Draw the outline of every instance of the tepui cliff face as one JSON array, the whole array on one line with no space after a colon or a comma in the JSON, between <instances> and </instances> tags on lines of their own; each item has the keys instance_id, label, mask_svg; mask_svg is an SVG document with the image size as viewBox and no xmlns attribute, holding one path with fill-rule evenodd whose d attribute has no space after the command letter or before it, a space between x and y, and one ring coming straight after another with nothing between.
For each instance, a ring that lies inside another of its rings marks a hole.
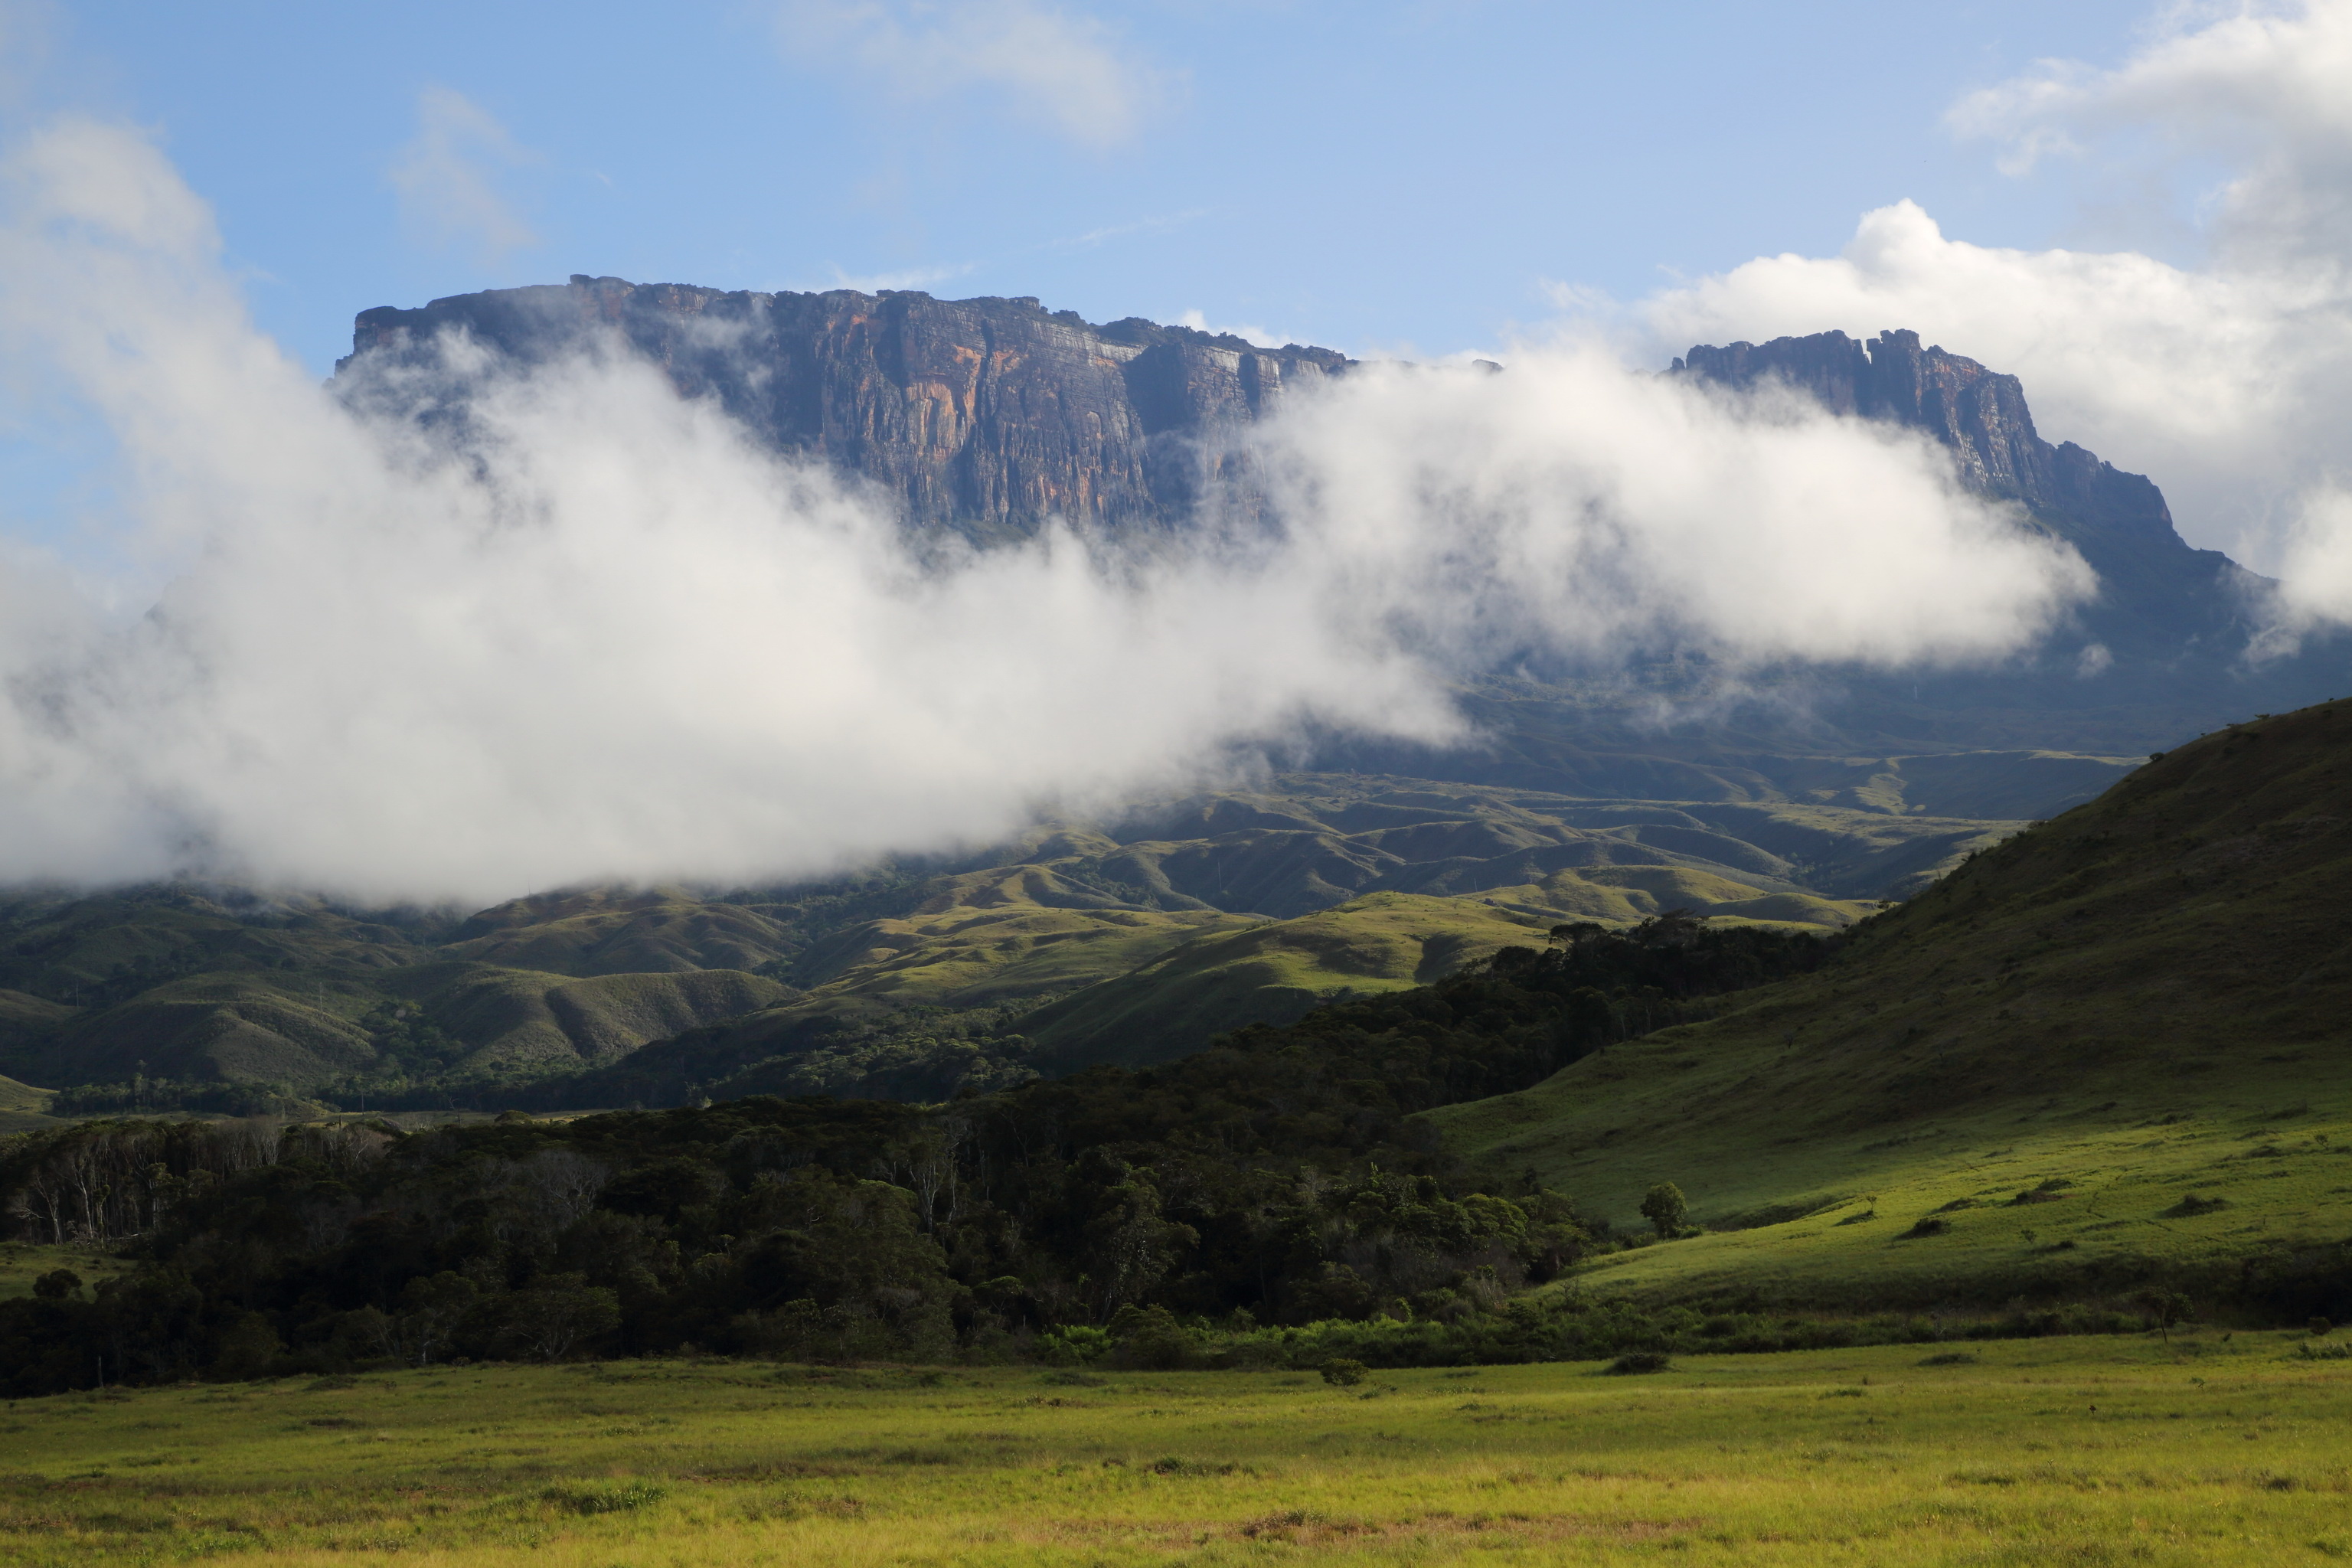
<instances>
[{"instance_id":1,"label":"tepui cliff face","mask_svg":"<svg viewBox=\"0 0 2352 1568\"><path fill-rule=\"evenodd\" d=\"M356 318L353 354L337 367L416 355L440 332L455 330L528 362L575 350L594 332L613 331L665 370L682 395L709 395L779 451L815 456L899 496L909 523L992 539L1032 532L1050 519L1119 530L1179 522L1229 458L1220 437L1275 407L1295 389L1345 373L1351 362L1336 352L1296 345L1268 350L1243 340L1131 319L1098 327L1028 298L940 300L921 292L752 293L575 275L569 284L491 291L436 300L419 310L372 309Z\"/></svg>"},{"instance_id":2,"label":"tepui cliff face","mask_svg":"<svg viewBox=\"0 0 2352 1568\"><path fill-rule=\"evenodd\" d=\"M1838 331L1724 346L1695 345L1672 371L1743 389L1774 380L1811 396L1834 412L1892 422L1927 433L1950 450L1959 481L1979 495L2020 504L2037 525L2072 544L2100 576L2100 599L2084 612L2085 624L2117 647L2153 652L2198 638L2243 641L2248 596L2266 584L2218 552L2194 550L2180 538L2160 489L2144 476L2122 472L2071 441L2054 447L2037 433L2020 379L1921 341L1917 332L1895 329L1864 343Z\"/></svg>"},{"instance_id":3,"label":"tepui cliff face","mask_svg":"<svg viewBox=\"0 0 2352 1568\"><path fill-rule=\"evenodd\" d=\"M682 395L711 397L775 451L814 458L877 487L918 531L950 530L981 542L1029 535L1051 520L1117 532L1180 527L1211 492L1247 495L1246 463L1234 438L1248 425L1355 366L1344 353L1291 343L1279 349L1134 318L1099 326L1024 297L942 300L917 291L751 292L574 275L568 284L484 292L362 312L338 378L361 395L371 369L425 363L441 333L457 332L522 363L542 363L614 338L662 369ZM2264 581L2180 539L2158 488L2071 443L2053 446L2038 434L2020 381L1899 330L1863 342L1839 332L1694 348L1668 372L1738 388L1780 382L1841 414L1888 421L1928 434L1950 452L1958 481L1983 496L2018 505L2032 524L2074 546L2099 574L2100 594L2074 616L2074 646L2094 641L2161 687L2185 656L2210 679L2233 685Z\"/></svg>"}]
</instances>

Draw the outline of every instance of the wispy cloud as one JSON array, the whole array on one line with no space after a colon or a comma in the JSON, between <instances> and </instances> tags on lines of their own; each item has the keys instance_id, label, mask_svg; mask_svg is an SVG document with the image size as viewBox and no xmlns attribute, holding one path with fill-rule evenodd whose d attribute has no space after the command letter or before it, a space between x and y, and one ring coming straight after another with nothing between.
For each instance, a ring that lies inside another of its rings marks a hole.
<instances>
[{"instance_id":1,"label":"wispy cloud","mask_svg":"<svg viewBox=\"0 0 2352 1568\"><path fill-rule=\"evenodd\" d=\"M1168 77L1127 46L1106 22L1081 10L1024 0L786 0L778 12L778 34L788 56L819 68L851 71L905 100L942 100L974 92L995 97L1016 115L1044 125L1077 144L1099 149L1128 141L1167 91Z\"/></svg>"},{"instance_id":2,"label":"wispy cloud","mask_svg":"<svg viewBox=\"0 0 2352 1568\"><path fill-rule=\"evenodd\" d=\"M497 186L501 174L539 162L539 154L519 143L498 120L459 92L435 85L419 94L417 135L401 149L387 174L399 196L404 219L425 243L442 249L465 249L486 263L538 242L538 236Z\"/></svg>"},{"instance_id":3,"label":"wispy cloud","mask_svg":"<svg viewBox=\"0 0 2352 1568\"><path fill-rule=\"evenodd\" d=\"M830 281L808 291L823 291L826 289L847 289L868 294L892 290L921 289L972 273L977 264L968 262L854 275L837 267L832 268Z\"/></svg>"},{"instance_id":4,"label":"wispy cloud","mask_svg":"<svg viewBox=\"0 0 2352 1568\"><path fill-rule=\"evenodd\" d=\"M1128 223L1099 227L1081 234L1048 241L1039 248L1048 250L1091 248L1118 239L1171 232L1209 215L1209 208L1195 208L1177 213L1151 216Z\"/></svg>"},{"instance_id":5,"label":"wispy cloud","mask_svg":"<svg viewBox=\"0 0 2352 1568\"><path fill-rule=\"evenodd\" d=\"M1219 325L1211 323L1200 309L1191 309L1176 316L1174 324L1216 335L1232 335L1262 346L1276 347L1297 340L1255 324Z\"/></svg>"}]
</instances>

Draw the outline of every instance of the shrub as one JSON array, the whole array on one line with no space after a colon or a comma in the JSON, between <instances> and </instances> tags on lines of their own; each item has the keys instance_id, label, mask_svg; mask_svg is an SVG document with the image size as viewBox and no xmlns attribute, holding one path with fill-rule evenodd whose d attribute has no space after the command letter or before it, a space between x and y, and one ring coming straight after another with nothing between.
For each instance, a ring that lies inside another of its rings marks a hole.
<instances>
[{"instance_id":1,"label":"shrub","mask_svg":"<svg viewBox=\"0 0 2352 1568\"><path fill-rule=\"evenodd\" d=\"M1087 1325L1066 1325L1039 1335L1035 1342L1035 1352L1039 1359L1050 1364L1071 1366L1087 1364L1108 1355L1114 1348L1112 1335L1103 1328Z\"/></svg>"},{"instance_id":2,"label":"shrub","mask_svg":"<svg viewBox=\"0 0 2352 1568\"><path fill-rule=\"evenodd\" d=\"M1175 1370L1196 1365L1204 1358L1194 1338L1167 1308L1157 1305L1140 1308L1131 1305L1120 1307L1108 1327L1108 1335L1117 1347L1117 1358L1123 1366L1144 1370Z\"/></svg>"},{"instance_id":3,"label":"shrub","mask_svg":"<svg viewBox=\"0 0 2352 1568\"><path fill-rule=\"evenodd\" d=\"M63 1300L75 1297L83 1286L82 1279L69 1269L61 1268L40 1275L33 1281L33 1296L44 1300Z\"/></svg>"},{"instance_id":4,"label":"shrub","mask_svg":"<svg viewBox=\"0 0 2352 1568\"><path fill-rule=\"evenodd\" d=\"M1930 1216L1922 1218L1897 1238L1921 1238L1947 1234L1952 1227L1948 1220Z\"/></svg>"},{"instance_id":5,"label":"shrub","mask_svg":"<svg viewBox=\"0 0 2352 1568\"><path fill-rule=\"evenodd\" d=\"M1334 1386L1353 1386L1360 1384L1366 1379L1367 1368L1362 1362L1349 1358L1333 1358L1323 1363L1319 1370L1324 1382Z\"/></svg>"},{"instance_id":6,"label":"shrub","mask_svg":"<svg viewBox=\"0 0 2352 1568\"><path fill-rule=\"evenodd\" d=\"M1634 1352L1621 1355L1605 1370L1612 1374L1638 1374L1657 1373L1669 1370L1672 1364L1670 1355L1658 1352Z\"/></svg>"},{"instance_id":7,"label":"shrub","mask_svg":"<svg viewBox=\"0 0 2352 1568\"><path fill-rule=\"evenodd\" d=\"M584 1482L548 1487L541 1494L545 1500L583 1515L627 1511L649 1506L661 1500L667 1494L666 1487L648 1481Z\"/></svg>"}]
</instances>

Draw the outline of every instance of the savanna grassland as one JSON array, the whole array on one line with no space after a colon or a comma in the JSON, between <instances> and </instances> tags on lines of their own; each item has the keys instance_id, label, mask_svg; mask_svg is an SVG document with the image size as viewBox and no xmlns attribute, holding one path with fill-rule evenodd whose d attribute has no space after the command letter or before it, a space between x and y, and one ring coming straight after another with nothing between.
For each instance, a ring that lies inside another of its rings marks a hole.
<instances>
[{"instance_id":1,"label":"savanna grassland","mask_svg":"<svg viewBox=\"0 0 2352 1568\"><path fill-rule=\"evenodd\" d=\"M2205 1332L2003 1342L1923 1357L1918 1347L1687 1359L1660 1374L1612 1375L1591 1363L1395 1372L1345 1388L1301 1373L1078 1373L1030 1369L864 1370L681 1360L552 1368L483 1367L68 1395L16 1402L0 1421L0 1556L32 1568L187 1561L572 1565L1280 1563L1586 1563L1669 1553L1674 1561L1811 1563L2278 1563L2352 1557L2351 1361L2306 1357L2307 1335Z\"/></svg>"}]
</instances>

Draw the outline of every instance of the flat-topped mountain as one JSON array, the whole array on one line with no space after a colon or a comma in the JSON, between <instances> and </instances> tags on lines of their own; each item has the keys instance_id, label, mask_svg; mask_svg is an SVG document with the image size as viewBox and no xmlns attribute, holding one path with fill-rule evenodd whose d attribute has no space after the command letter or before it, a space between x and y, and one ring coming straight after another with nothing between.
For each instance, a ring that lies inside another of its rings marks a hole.
<instances>
[{"instance_id":1,"label":"flat-topped mountain","mask_svg":"<svg viewBox=\"0 0 2352 1568\"><path fill-rule=\"evenodd\" d=\"M1883 420L1927 432L1950 450L1960 482L1981 496L2020 503L2039 526L2073 545L2099 575L2103 591L2079 617L2114 655L2172 657L2189 649L2232 658L2244 648L2259 598L2272 584L2216 551L2192 549L2179 534L2160 489L2145 476L2122 472L2071 441L2053 446L2037 432L2021 382L1938 346L1923 346L1916 331L1895 330L1862 343L1839 331L1717 347L1699 344L1674 362L1673 372L1742 388L1775 381L1806 394L1836 413Z\"/></svg>"},{"instance_id":2,"label":"flat-topped mountain","mask_svg":"<svg viewBox=\"0 0 2352 1568\"><path fill-rule=\"evenodd\" d=\"M1291 344L1281 349L1135 318L1098 326L1024 297L944 301L918 291L749 292L574 275L568 283L443 298L415 310L379 307L356 317L353 353L337 369L415 355L440 333L456 329L528 363L576 349L596 332L614 331L666 371L684 395L715 395L729 412L780 451L818 456L899 496L910 522L989 538L1033 532L1050 518L1113 528L1161 525L1181 520L1222 466L1218 437L1277 405L1287 390L1344 372L1351 362L1336 352Z\"/></svg>"},{"instance_id":3,"label":"flat-topped mountain","mask_svg":"<svg viewBox=\"0 0 2352 1568\"><path fill-rule=\"evenodd\" d=\"M1097 325L1026 297L942 300L919 291L755 292L573 275L568 284L495 290L362 312L338 377L357 395L404 382L367 373L421 363L440 333L458 332L516 361L539 363L616 336L688 395L711 396L775 451L817 458L894 497L910 526L986 541L1029 535L1051 519L1116 531L1181 527L1203 497L1241 479L1235 437L1252 422L1350 369L1346 354L1293 343L1278 348L1136 318ZM1853 753L2002 747L2083 752L2145 749L2259 709L2294 707L2336 694L2339 659L2247 661L2271 584L2216 552L2192 549L2179 537L2158 485L2038 433L2020 381L1898 330L1862 343L1840 332L1693 348L1668 372L1738 387L1779 381L1838 412L1920 429L1951 450L1958 479L1978 494L2020 505L2034 525L2073 545L2099 574L2101 591L2043 642L1997 669L1878 677L1835 671L1845 706L1809 694L1805 728L1839 731L1798 748ZM1386 752L1365 765L1411 772ZM439 418L447 403L435 397L420 411Z\"/></svg>"}]
</instances>

